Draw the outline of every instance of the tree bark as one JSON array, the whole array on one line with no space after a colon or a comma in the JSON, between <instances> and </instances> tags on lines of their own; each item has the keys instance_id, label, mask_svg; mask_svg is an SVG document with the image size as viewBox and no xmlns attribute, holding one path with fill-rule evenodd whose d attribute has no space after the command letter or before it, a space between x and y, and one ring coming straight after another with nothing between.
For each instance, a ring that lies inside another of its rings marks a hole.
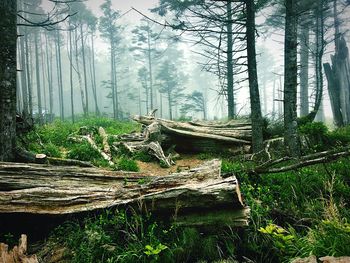
<instances>
[{"instance_id":1,"label":"tree bark","mask_svg":"<svg viewBox=\"0 0 350 263\"><path fill-rule=\"evenodd\" d=\"M153 81L153 77L152 60L151 42L150 27L148 23L147 30L147 36L148 54L149 74L150 92L150 96L151 110L154 110L154 94Z\"/></svg>"},{"instance_id":2,"label":"tree bark","mask_svg":"<svg viewBox=\"0 0 350 263\"><path fill-rule=\"evenodd\" d=\"M54 115L53 106L53 78L52 73L53 75L52 64L53 64L52 59L52 50L48 43L48 34L45 34L46 55L47 67L47 76L49 92L49 100L50 116L50 120L48 121L52 122L53 120L53 113Z\"/></svg>"},{"instance_id":3,"label":"tree bark","mask_svg":"<svg viewBox=\"0 0 350 263\"><path fill-rule=\"evenodd\" d=\"M23 113L25 120L29 115L28 96L28 88L26 70L25 71L26 63L25 44L25 40L23 36L24 36L25 32L21 27L19 30L19 31L22 36L21 37L19 40L20 42L21 62L21 70L20 72L21 78L22 94L23 106L22 115Z\"/></svg>"},{"instance_id":4,"label":"tree bark","mask_svg":"<svg viewBox=\"0 0 350 263\"><path fill-rule=\"evenodd\" d=\"M232 6L232 0L228 0L226 5L227 19L227 25L226 23L227 31L227 59L226 63L227 69L227 90L228 112L228 118L231 119L235 118L235 112L234 91L233 66L233 38L232 25L233 21Z\"/></svg>"},{"instance_id":5,"label":"tree bark","mask_svg":"<svg viewBox=\"0 0 350 263\"><path fill-rule=\"evenodd\" d=\"M17 17L17 1L13 0L0 1L0 30L2 33L0 40L0 116L0 161L9 161L14 159L14 153L16 134L16 78L17 72L16 55L17 29L16 25Z\"/></svg>"},{"instance_id":6,"label":"tree bark","mask_svg":"<svg viewBox=\"0 0 350 263\"><path fill-rule=\"evenodd\" d=\"M56 40L56 53L57 73L58 83L59 103L59 108L60 116L61 120L64 120L64 107L63 90L62 71L62 66L61 49L60 44L61 40L60 33L57 29L56 35L57 39Z\"/></svg>"},{"instance_id":7,"label":"tree bark","mask_svg":"<svg viewBox=\"0 0 350 263\"><path fill-rule=\"evenodd\" d=\"M247 30L246 34L247 36L247 48L248 66L249 84L250 98L251 108L252 130L252 148L254 153L257 153L263 150L263 124L262 120L260 98L258 82L257 69L256 57L255 40L255 5L254 0L246 0L247 20L246 24Z\"/></svg>"},{"instance_id":8,"label":"tree bark","mask_svg":"<svg viewBox=\"0 0 350 263\"><path fill-rule=\"evenodd\" d=\"M300 156L300 146L297 131L297 108L296 104L297 100L297 45L297 0L285 0L286 11L285 24L285 45L284 74L285 78L284 89L284 126L285 130L284 139L287 154L295 157Z\"/></svg>"},{"instance_id":9,"label":"tree bark","mask_svg":"<svg viewBox=\"0 0 350 263\"><path fill-rule=\"evenodd\" d=\"M181 225L201 226L227 224L231 226L247 226L248 210L243 204L237 180L234 176L224 179L220 176L221 162L217 160L207 162L200 167L166 176L145 176L141 173L125 172L116 172L91 168L62 167L0 163L0 213L14 213L47 214L56 215L71 214L117 206L129 206L138 207L141 211L145 211L166 216L174 220Z\"/></svg>"},{"instance_id":10,"label":"tree bark","mask_svg":"<svg viewBox=\"0 0 350 263\"><path fill-rule=\"evenodd\" d=\"M307 22L306 24L302 26L302 30L300 36L300 43L301 41L300 48L300 83L300 117L307 116L309 113L309 61L309 43L310 45L309 36L309 26Z\"/></svg>"},{"instance_id":11,"label":"tree bark","mask_svg":"<svg viewBox=\"0 0 350 263\"><path fill-rule=\"evenodd\" d=\"M83 29L83 25L81 22L80 26L81 40L82 53L83 65L84 85L85 91L85 110L84 112L86 117L88 115L89 111L89 102L88 89L87 76L86 65L85 52L84 35Z\"/></svg>"},{"instance_id":12,"label":"tree bark","mask_svg":"<svg viewBox=\"0 0 350 263\"><path fill-rule=\"evenodd\" d=\"M73 52L72 37L72 33L71 24L69 24L69 45L69 52L70 74L70 95L71 109L72 121L74 124L75 120L75 116L74 103L74 94L73 75Z\"/></svg>"},{"instance_id":13,"label":"tree bark","mask_svg":"<svg viewBox=\"0 0 350 263\"><path fill-rule=\"evenodd\" d=\"M29 116L31 117L33 113L33 109L32 84L32 80L31 76L30 67L31 62L30 59L30 52L28 36L28 31L26 27L24 33L25 34L24 38L25 44L25 48L26 66L26 72L28 88L28 96Z\"/></svg>"},{"instance_id":14,"label":"tree bark","mask_svg":"<svg viewBox=\"0 0 350 263\"><path fill-rule=\"evenodd\" d=\"M39 45L38 47L39 40L39 36L40 32L36 31L38 32L35 32L35 57L36 71L35 69L36 75L37 96L38 108L38 116L39 124L43 124L43 111L42 106L41 87L40 76L40 72L39 49Z\"/></svg>"}]
</instances>

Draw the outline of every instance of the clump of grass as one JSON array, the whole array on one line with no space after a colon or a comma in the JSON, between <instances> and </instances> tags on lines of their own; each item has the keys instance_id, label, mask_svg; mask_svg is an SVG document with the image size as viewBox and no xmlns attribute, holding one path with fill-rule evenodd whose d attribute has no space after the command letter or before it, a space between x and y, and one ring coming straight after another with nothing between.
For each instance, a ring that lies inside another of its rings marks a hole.
<instances>
[{"instance_id":1,"label":"clump of grass","mask_svg":"<svg viewBox=\"0 0 350 263\"><path fill-rule=\"evenodd\" d=\"M53 240L68 248L68 254L69 262L79 263L106 262L164 262L175 263L196 262L200 260L209 260L212 262L222 258L219 251L224 252L226 251L222 245L222 239L217 235L206 235L193 228L180 228L163 224L155 221L155 218L150 215L145 216L141 216L131 209L124 211L106 211L98 216L87 218L83 224L73 222L69 222L56 229Z\"/></svg>"},{"instance_id":2,"label":"clump of grass","mask_svg":"<svg viewBox=\"0 0 350 263\"><path fill-rule=\"evenodd\" d=\"M101 159L100 153L95 149L91 147L91 145L87 142L82 142L78 144L73 144L70 148L70 150L67 154L67 158L71 159L75 159L83 161L92 161L97 159Z\"/></svg>"},{"instance_id":3,"label":"clump of grass","mask_svg":"<svg viewBox=\"0 0 350 263\"><path fill-rule=\"evenodd\" d=\"M114 168L115 170L132 171L137 172L141 169L138 166L138 165L135 160L123 157L119 159L115 167Z\"/></svg>"}]
</instances>

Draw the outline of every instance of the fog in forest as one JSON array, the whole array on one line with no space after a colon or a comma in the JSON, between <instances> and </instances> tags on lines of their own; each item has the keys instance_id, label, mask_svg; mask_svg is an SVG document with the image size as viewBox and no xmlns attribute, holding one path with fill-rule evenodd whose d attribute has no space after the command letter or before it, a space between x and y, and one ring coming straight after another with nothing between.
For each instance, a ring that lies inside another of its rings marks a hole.
<instances>
[{"instance_id":1,"label":"fog in forest","mask_svg":"<svg viewBox=\"0 0 350 263\"><path fill-rule=\"evenodd\" d=\"M17 23L36 23L36 26L18 26L19 35L23 35L18 43L18 96L17 107L19 112L30 111L35 114L42 113L47 121L57 118L74 120L74 116L99 115L113 117L117 119L128 119L133 115L144 115L157 108L157 117L171 119L223 119L250 115L250 106L245 37L241 34L245 29L239 21L240 5L231 5L231 15L236 23L231 24L231 34L225 25L225 18L219 23L217 17L227 15L227 9L224 3L213 3L212 10L202 11L198 6L185 11L181 6L171 6L168 1L117 1L91 0L62 4L47 0L19 1L18 8L22 14ZM321 85L323 89L322 98L316 118L331 124L333 116L328 91L328 84L324 72L320 77L318 71L323 63L331 62L331 57L334 53L334 4L325 4L321 19L322 25L318 21L317 7L312 6L299 16L298 37L298 115L302 116L313 110ZM266 5L258 10L256 18L257 28L256 32L257 66L262 115L275 120L283 116L284 56L284 7L276 0L274 4ZM348 26L349 10L345 8L347 2L339 1L336 7L340 33L344 33L345 41L349 44ZM321 65L317 65L317 58L321 55Z\"/></svg>"}]
</instances>

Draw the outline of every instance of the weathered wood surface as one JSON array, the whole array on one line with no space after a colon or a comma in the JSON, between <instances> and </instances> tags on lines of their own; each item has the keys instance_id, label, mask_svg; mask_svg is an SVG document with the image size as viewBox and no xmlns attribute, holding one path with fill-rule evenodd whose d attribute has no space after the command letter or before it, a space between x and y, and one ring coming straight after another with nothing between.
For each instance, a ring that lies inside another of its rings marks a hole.
<instances>
[{"instance_id":1,"label":"weathered wood surface","mask_svg":"<svg viewBox=\"0 0 350 263\"><path fill-rule=\"evenodd\" d=\"M217 160L212 160L199 167L190 170L161 177L156 176L150 177L143 176L141 173L108 171L95 168L67 167L60 167L31 164L0 163L0 213L24 213L62 215L118 206L126 206L130 205L145 210L167 215L183 224L196 225L223 223L235 226L247 225L248 209L243 205L237 180L234 176L225 179L220 176L221 162ZM194 217L198 219L193 221ZM195 216L190 219L191 215Z\"/></svg>"},{"instance_id":2,"label":"weathered wood surface","mask_svg":"<svg viewBox=\"0 0 350 263\"><path fill-rule=\"evenodd\" d=\"M205 123L201 122L197 123L193 122L178 122L146 116L134 116L133 119L141 124L148 125L156 124L160 126L161 134L163 135L164 139L162 143L166 146L176 145L176 149L179 151L201 152L210 151L221 151L224 149L228 151L235 151L239 150L244 152L249 151L249 147L251 144L251 124L246 121L231 121L227 123Z\"/></svg>"},{"instance_id":3,"label":"weathered wood surface","mask_svg":"<svg viewBox=\"0 0 350 263\"><path fill-rule=\"evenodd\" d=\"M37 263L39 262L36 256L34 255L30 256L26 255L27 251L27 236L22 234L20 239L19 242L18 246L16 246L12 249L10 250L8 249L8 245L3 243L0 243L0 263Z\"/></svg>"}]
</instances>

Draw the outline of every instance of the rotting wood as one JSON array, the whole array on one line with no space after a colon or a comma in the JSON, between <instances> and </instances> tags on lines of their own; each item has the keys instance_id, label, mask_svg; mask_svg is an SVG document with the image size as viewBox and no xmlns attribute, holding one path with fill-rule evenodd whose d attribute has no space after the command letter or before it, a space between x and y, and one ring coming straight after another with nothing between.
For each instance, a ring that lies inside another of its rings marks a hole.
<instances>
[{"instance_id":1,"label":"rotting wood","mask_svg":"<svg viewBox=\"0 0 350 263\"><path fill-rule=\"evenodd\" d=\"M34 255L30 256L26 255L27 251L27 236L23 234L22 234L20 239L19 240L19 244L9 251L8 249L8 245L4 244L5 243L0 243L0 263L37 263L39 262L36 256L37 255Z\"/></svg>"},{"instance_id":2,"label":"rotting wood","mask_svg":"<svg viewBox=\"0 0 350 263\"><path fill-rule=\"evenodd\" d=\"M178 122L147 116L134 116L133 119L138 122L144 125L148 125L147 128L153 125L159 126L161 132L158 140L162 146L166 148L175 145L178 152L220 152L224 149L234 154L239 153L245 153L249 152L251 143L251 125L248 121L236 122L231 121L225 124L221 123L210 122L206 124L202 122L196 124L193 122Z\"/></svg>"},{"instance_id":3,"label":"rotting wood","mask_svg":"<svg viewBox=\"0 0 350 263\"><path fill-rule=\"evenodd\" d=\"M298 169L304 167L316 164L325 163L331 162L344 157L350 156L350 147L345 147L343 148L320 152L313 154L307 155L297 159L290 157L285 157L277 159L272 159L256 167L248 172L251 174L275 173L279 173ZM274 166L283 164L285 162L289 162L294 160L296 162L294 163L279 167L274 167Z\"/></svg>"},{"instance_id":4,"label":"rotting wood","mask_svg":"<svg viewBox=\"0 0 350 263\"><path fill-rule=\"evenodd\" d=\"M221 161L213 160L205 163L200 167L162 177L156 176L144 176L140 173L130 172L111 171L92 168L60 167L31 164L0 163L0 213L16 213L45 214L59 215L77 213L118 206L128 206L139 207L140 211L158 213L174 220L180 224L201 225L213 225L223 223L233 226L242 226L247 224L249 209L243 204L237 180L234 176L223 179L220 174L221 166ZM192 215L202 220L189 220Z\"/></svg>"},{"instance_id":5,"label":"rotting wood","mask_svg":"<svg viewBox=\"0 0 350 263\"><path fill-rule=\"evenodd\" d=\"M89 162L72 159L66 159L54 157L49 157L44 154L35 154L31 152L25 150L21 148L17 147L15 153L16 151L16 161L19 162L29 163L44 164L48 164L62 166L71 166L90 167L94 167L94 165Z\"/></svg>"}]
</instances>

